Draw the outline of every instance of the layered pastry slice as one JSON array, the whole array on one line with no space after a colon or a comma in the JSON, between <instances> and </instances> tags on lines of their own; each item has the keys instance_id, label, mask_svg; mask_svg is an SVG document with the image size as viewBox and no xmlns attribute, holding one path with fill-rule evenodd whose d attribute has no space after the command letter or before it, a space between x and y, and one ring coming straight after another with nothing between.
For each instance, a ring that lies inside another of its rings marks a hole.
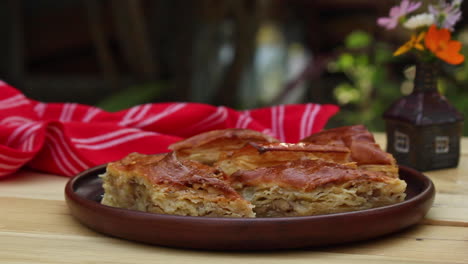
<instances>
[{"instance_id":1,"label":"layered pastry slice","mask_svg":"<svg viewBox=\"0 0 468 264\"><path fill-rule=\"evenodd\" d=\"M180 158L195 160L204 164L211 165L218 160L221 154L229 154L233 151L243 147L250 142L278 142L278 140L272 137L257 131L246 129L234 129L215 130L203 133L194 136L170 145L169 149L176 152Z\"/></svg>"},{"instance_id":2,"label":"layered pastry slice","mask_svg":"<svg viewBox=\"0 0 468 264\"><path fill-rule=\"evenodd\" d=\"M323 159L334 162L346 164L349 166L356 166L354 162L350 162L350 152L348 148L343 146L322 145L318 145L307 143L297 143L293 144L289 143L255 143L251 142L242 148L229 155L221 155L220 160L213 165L219 168L229 176L238 170L251 170L256 168L273 166L287 162L302 159Z\"/></svg>"},{"instance_id":3,"label":"layered pastry slice","mask_svg":"<svg viewBox=\"0 0 468 264\"><path fill-rule=\"evenodd\" d=\"M155 213L190 216L227 217L255 217L251 203L242 198L226 181L226 175L213 168L191 160L179 159L175 152L157 156L153 155L131 154L122 160L109 163L105 174L101 176L103 180L104 196L101 204L117 207Z\"/></svg>"},{"instance_id":4,"label":"layered pastry slice","mask_svg":"<svg viewBox=\"0 0 468 264\"><path fill-rule=\"evenodd\" d=\"M398 167L394 158L391 154L382 150L375 140L372 134L362 125L357 125L353 126L346 126L322 131L301 140L301 142L306 142L321 145L326 145L346 147L350 149L350 161L356 162L359 168L374 171L379 171L393 177L398 177Z\"/></svg>"},{"instance_id":5,"label":"layered pastry slice","mask_svg":"<svg viewBox=\"0 0 468 264\"><path fill-rule=\"evenodd\" d=\"M317 159L315 160L298 160L269 167L263 167L252 170L240 170L231 175L232 186L247 200L255 206L254 211L258 217L272 217L303 216L344 212L361 210L393 204L403 201L405 196L406 183L399 179L385 175L384 173L353 168L348 166Z\"/></svg>"}]
</instances>

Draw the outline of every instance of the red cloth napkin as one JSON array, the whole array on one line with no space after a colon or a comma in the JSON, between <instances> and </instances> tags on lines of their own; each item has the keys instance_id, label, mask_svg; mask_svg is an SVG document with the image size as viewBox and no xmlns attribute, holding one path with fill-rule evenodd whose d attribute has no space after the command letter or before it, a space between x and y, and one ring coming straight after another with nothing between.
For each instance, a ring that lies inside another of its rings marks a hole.
<instances>
[{"instance_id":1,"label":"red cloth napkin","mask_svg":"<svg viewBox=\"0 0 468 264\"><path fill-rule=\"evenodd\" d=\"M330 117L340 109L334 105L305 104L299 105L281 105L273 107L243 111L238 111L222 106L218 107L196 103L166 103L144 104L114 113L107 112L95 107L72 103L42 103L27 98L17 90L0 81L0 177L10 174L25 166L42 171L61 175L72 176L88 168L122 158L133 151L148 154L166 152L169 145L182 139L210 130L228 128L248 128L269 134L285 142L296 142L300 139L322 129Z\"/></svg>"}]
</instances>

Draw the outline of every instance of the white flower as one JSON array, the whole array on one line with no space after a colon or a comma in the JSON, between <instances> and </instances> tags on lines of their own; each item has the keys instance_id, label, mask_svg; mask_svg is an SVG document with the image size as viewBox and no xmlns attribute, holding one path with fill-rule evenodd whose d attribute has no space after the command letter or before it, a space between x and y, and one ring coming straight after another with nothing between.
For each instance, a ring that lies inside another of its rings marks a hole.
<instances>
[{"instance_id":1,"label":"white flower","mask_svg":"<svg viewBox=\"0 0 468 264\"><path fill-rule=\"evenodd\" d=\"M435 18L433 14L425 13L421 14L419 14L411 17L402 25L406 28L412 30L416 29L420 27L428 26L432 25L435 21Z\"/></svg>"}]
</instances>

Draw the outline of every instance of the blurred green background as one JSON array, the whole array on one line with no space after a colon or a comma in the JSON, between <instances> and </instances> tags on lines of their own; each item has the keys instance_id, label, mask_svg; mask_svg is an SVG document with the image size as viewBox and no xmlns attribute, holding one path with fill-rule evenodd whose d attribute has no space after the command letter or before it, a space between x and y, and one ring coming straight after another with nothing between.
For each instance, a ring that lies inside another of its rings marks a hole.
<instances>
[{"instance_id":1,"label":"blurred green background","mask_svg":"<svg viewBox=\"0 0 468 264\"><path fill-rule=\"evenodd\" d=\"M115 111L148 102L185 101L224 105L239 109L255 108L285 103L331 103L340 105L342 111L330 121L327 127L354 124L364 124L374 131L384 131L382 113L395 99L412 91L413 59L409 56L392 57L392 52L408 38L407 32L386 31L376 25L377 17L387 15L390 7L399 2L391 0L123 0L96 1L92 0L5 0L0 2L0 78L10 83L34 99L49 102L65 101L96 105L110 111ZM468 111L468 67L465 63L459 66L444 66L439 81L439 90L466 116ZM456 26L455 37L465 45L463 52L468 56L468 21L463 20ZM463 134L468 135L467 121ZM468 11L465 3L461 9Z\"/></svg>"}]
</instances>

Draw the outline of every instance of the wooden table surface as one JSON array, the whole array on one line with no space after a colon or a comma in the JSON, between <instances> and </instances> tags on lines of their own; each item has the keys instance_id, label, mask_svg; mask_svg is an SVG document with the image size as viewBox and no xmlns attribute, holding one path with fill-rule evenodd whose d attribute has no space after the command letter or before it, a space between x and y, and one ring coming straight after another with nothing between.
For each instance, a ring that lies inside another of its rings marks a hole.
<instances>
[{"instance_id":1,"label":"wooden table surface","mask_svg":"<svg viewBox=\"0 0 468 264\"><path fill-rule=\"evenodd\" d=\"M468 263L468 137L462 140L462 154L459 167L455 169L440 170L425 173L434 181L437 192L434 205L424 220L419 224L406 230L391 235L368 241L322 248L268 252L218 252L185 250L152 246L109 237L95 232L78 223L70 214L64 200L64 187L68 178L29 171L23 171L0 181L0 263L186 263L344 263ZM383 134L377 134L376 139L385 147Z\"/></svg>"}]
</instances>

